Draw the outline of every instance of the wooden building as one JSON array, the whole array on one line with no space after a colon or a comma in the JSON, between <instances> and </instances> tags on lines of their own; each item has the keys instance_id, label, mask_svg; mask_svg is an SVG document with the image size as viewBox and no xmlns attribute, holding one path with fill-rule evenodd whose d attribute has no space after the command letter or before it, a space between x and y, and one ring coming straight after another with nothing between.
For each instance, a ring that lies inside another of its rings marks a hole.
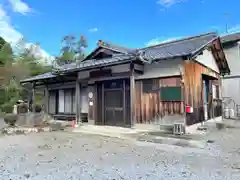
<instances>
[{"instance_id":1,"label":"wooden building","mask_svg":"<svg viewBox=\"0 0 240 180\"><path fill-rule=\"evenodd\" d=\"M68 64L55 71L26 79L21 83L33 83L33 89L40 87L44 87L46 100L45 111L59 119L76 119L80 122L99 125L108 125L130 127L153 125L157 127L162 124L172 124L175 122L180 122L189 125L195 124L216 117L222 117L221 104L221 95L219 90L221 86L220 76L231 73L230 72L218 35L215 33L207 33L140 49L131 49L100 41L95 50L86 57L82 62L75 64ZM193 113L185 113L186 106L190 106L193 110Z\"/></svg>"}]
</instances>

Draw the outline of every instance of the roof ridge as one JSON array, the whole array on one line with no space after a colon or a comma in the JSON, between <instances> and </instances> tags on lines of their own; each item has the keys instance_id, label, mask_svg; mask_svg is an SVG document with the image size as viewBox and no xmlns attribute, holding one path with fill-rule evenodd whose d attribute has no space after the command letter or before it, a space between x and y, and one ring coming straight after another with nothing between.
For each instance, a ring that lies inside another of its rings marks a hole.
<instances>
[{"instance_id":1,"label":"roof ridge","mask_svg":"<svg viewBox=\"0 0 240 180\"><path fill-rule=\"evenodd\" d=\"M233 35L240 34L240 31L236 32L235 32L223 34L220 36L221 38L227 36Z\"/></svg>"},{"instance_id":2,"label":"roof ridge","mask_svg":"<svg viewBox=\"0 0 240 180\"><path fill-rule=\"evenodd\" d=\"M167 45L173 43L175 43L183 41L192 39L197 38L203 36L211 35L212 34L217 36L217 33L215 32L209 32L207 33L203 33L198 35L185 37L185 38L178 39L166 42L160 43L156 45L146 47L142 48L139 48L139 50L143 50L156 47Z\"/></svg>"},{"instance_id":3,"label":"roof ridge","mask_svg":"<svg viewBox=\"0 0 240 180\"><path fill-rule=\"evenodd\" d=\"M131 48L124 46L118 44L103 40L98 40L98 46L102 46L107 47L105 46L109 44L111 47L111 45L121 47L119 48L131 49L129 50L134 49L136 48ZM107 43L106 44L106 45L103 44Z\"/></svg>"}]
</instances>

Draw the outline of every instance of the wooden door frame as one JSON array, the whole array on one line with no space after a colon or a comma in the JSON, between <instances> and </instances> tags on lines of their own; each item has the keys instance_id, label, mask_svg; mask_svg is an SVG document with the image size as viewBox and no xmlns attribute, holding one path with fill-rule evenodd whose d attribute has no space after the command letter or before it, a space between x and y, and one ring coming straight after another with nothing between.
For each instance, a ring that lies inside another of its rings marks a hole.
<instances>
[{"instance_id":1,"label":"wooden door frame","mask_svg":"<svg viewBox=\"0 0 240 180\"><path fill-rule=\"evenodd\" d=\"M95 112L95 119L96 119L99 113L97 112L101 111L101 122L100 120L101 125L106 125L105 118L105 101L104 103L105 93L107 91L111 91L118 90L122 91L123 103L123 125L121 126L126 127L124 126L129 127L130 124L127 123L127 117L126 94L126 80L129 79L130 81L130 78L122 77L123 78L109 79L110 80L116 80L121 79L123 82L123 88L107 89L105 91L104 86L104 82L108 81L109 80L99 81L98 80L99 85L95 86L96 88L96 100L95 105L96 103ZM101 107L98 107L99 103L97 102L99 99L98 95L99 95L97 91L98 91L98 88L100 88L102 89L101 96L102 103L101 101Z\"/></svg>"}]
</instances>

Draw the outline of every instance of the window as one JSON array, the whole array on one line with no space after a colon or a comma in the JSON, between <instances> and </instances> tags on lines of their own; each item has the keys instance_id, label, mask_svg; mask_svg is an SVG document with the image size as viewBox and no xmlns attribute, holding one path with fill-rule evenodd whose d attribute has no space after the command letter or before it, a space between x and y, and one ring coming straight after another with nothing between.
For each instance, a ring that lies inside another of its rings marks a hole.
<instances>
[{"instance_id":1,"label":"window","mask_svg":"<svg viewBox=\"0 0 240 180\"><path fill-rule=\"evenodd\" d=\"M64 113L65 113L69 114L73 112L73 90L71 89L66 89L64 92Z\"/></svg>"},{"instance_id":2,"label":"window","mask_svg":"<svg viewBox=\"0 0 240 180\"><path fill-rule=\"evenodd\" d=\"M65 104L64 99L64 90L59 90L58 105L58 112L60 113L64 113L64 102Z\"/></svg>"},{"instance_id":3,"label":"window","mask_svg":"<svg viewBox=\"0 0 240 180\"><path fill-rule=\"evenodd\" d=\"M49 92L49 105L48 106L50 115L51 114L55 114L56 112L55 113L56 109L56 91L52 90L50 91Z\"/></svg>"},{"instance_id":4,"label":"window","mask_svg":"<svg viewBox=\"0 0 240 180\"><path fill-rule=\"evenodd\" d=\"M75 102L76 104L76 100L75 96L76 98L75 92L76 92L74 88L73 90L73 99L72 103L73 107L72 112L75 113L76 113L76 105Z\"/></svg>"},{"instance_id":5,"label":"window","mask_svg":"<svg viewBox=\"0 0 240 180\"><path fill-rule=\"evenodd\" d=\"M59 90L58 107L58 112L61 113L70 114L74 113L75 109L75 89L62 89L64 90Z\"/></svg>"},{"instance_id":6,"label":"window","mask_svg":"<svg viewBox=\"0 0 240 180\"><path fill-rule=\"evenodd\" d=\"M142 86L143 93L148 93L152 91L153 89L153 79L147 79L142 81L142 85L143 87Z\"/></svg>"},{"instance_id":7,"label":"window","mask_svg":"<svg viewBox=\"0 0 240 180\"><path fill-rule=\"evenodd\" d=\"M212 85L212 95L213 99L219 99L220 97L219 86L217 85Z\"/></svg>"},{"instance_id":8,"label":"window","mask_svg":"<svg viewBox=\"0 0 240 180\"><path fill-rule=\"evenodd\" d=\"M72 89L68 89L54 90L49 91L49 113L52 114L61 113L68 114L72 114L76 113L76 108L75 101L76 103L75 94L75 90L73 87ZM57 107L57 113L56 110L56 102L58 106Z\"/></svg>"}]
</instances>

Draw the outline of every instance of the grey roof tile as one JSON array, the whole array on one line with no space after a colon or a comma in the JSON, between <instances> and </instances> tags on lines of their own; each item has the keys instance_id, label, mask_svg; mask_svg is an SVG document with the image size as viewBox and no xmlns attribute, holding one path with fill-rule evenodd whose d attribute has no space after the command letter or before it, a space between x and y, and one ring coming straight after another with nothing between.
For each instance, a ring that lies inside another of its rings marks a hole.
<instances>
[{"instance_id":1,"label":"grey roof tile","mask_svg":"<svg viewBox=\"0 0 240 180\"><path fill-rule=\"evenodd\" d=\"M135 49L125 47L111 43L101 40L100 39L98 43L101 48L101 46L104 47L109 48L113 50L117 51L121 53L128 53L133 50Z\"/></svg>"},{"instance_id":2,"label":"grey roof tile","mask_svg":"<svg viewBox=\"0 0 240 180\"><path fill-rule=\"evenodd\" d=\"M79 64L74 63L70 64L67 66L62 66L59 70L58 68L58 72L62 73L67 72L72 70L72 71L76 70L80 70L97 67L101 66L105 66L114 63L119 63L123 61L131 61L134 57L134 55L128 54L120 54L118 55L114 55L114 56L110 58L106 58L97 60L93 59L84 61L79 63Z\"/></svg>"},{"instance_id":3,"label":"grey roof tile","mask_svg":"<svg viewBox=\"0 0 240 180\"><path fill-rule=\"evenodd\" d=\"M222 43L224 44L225 43L232 42L240 40L240 32L237 33L229 34L222 36L221 35L221 39L220 37Z\"/></svg>"},{"instance_id":4,"label":"grey roof tile","mask_svg":"<svg viewBox=\"0 0 240 180\"><path fill-rule=\"evenodd\" d=\"M39 80L47 79L52 78L57 76L55 75L50 72L42 74L36 76L25 79L20 82L22 83L29 82Z\"/></svg>"},{"instance_id":5,"label":"grey roof tile","mask_svg":"<svg viewBox=\"0 0 240 180\"><path fill-rule=\"evenodd\" d=\"M208 34L204 34L197 36L195 36L178 40L160 44L158 45L140 49L145 51L145 55L144 55L146 59L164 59L173 57L190 55L217 37L217 34L215 33L206 33Z\"/></svg>"}]
</instances>

